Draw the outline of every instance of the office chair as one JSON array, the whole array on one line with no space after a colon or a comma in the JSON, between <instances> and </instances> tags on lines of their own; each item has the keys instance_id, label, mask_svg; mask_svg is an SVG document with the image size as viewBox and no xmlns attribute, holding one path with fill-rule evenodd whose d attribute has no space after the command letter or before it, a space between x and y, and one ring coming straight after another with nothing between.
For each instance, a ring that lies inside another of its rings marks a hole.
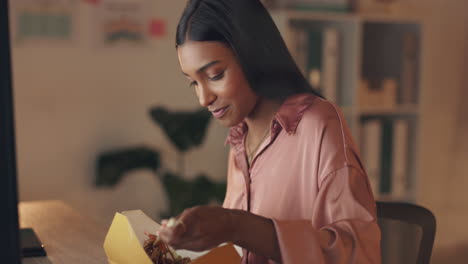
<instances>
[{"instance_id":1,"label":"office chair","mask_svg":"<svg viewBox=\"0 0 468 264\"><path fill-rule=\"evenodd\" d=\"M377 213L378 219L382 232L382 245L391 240L395 237L400 236L401 241L397 242L396 243L400 249L410 250L407 246L409 242L407 241L412 241L416 244L418 248L416 256L416 264L429 264L433 247L436 229L436 219L432 212L425 208L414 204L399 202L387 202L377 201ZM408 229L398 228L394 230L384 230L389 227L383 223L387 220L401 223L408 226L416 227L421 235L418 242L414 232L408 232ZM397 261L392 261L392 263L402 263L401 259ZM386 249L382 246L382 254ZM386 262L384 257L382 263Z\"/></svg>"}]
</instances>

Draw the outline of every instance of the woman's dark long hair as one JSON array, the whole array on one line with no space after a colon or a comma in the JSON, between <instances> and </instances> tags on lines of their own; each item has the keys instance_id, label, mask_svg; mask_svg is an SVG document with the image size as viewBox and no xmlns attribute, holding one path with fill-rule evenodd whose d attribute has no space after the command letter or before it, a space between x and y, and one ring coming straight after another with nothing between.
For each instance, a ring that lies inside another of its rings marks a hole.
<instances>
[{"instance_id":1,"label":"woman's dark long hair","mask_svg":"<svg viewBox=\"0 0 468 264\"><path fill-rule=\"evenodd\" d=\"M256 94L271 99L277 99L282 100L291 95L299 93L311 93L321 96L313 90L298 68L288 50L276 26L268 12L258 0L189 0L177 27L176 40L176 46L182 45L186 40L199 41L219 41L228 45L234 52L243 70L247 80Z\"/></svg>"}]
</instances>

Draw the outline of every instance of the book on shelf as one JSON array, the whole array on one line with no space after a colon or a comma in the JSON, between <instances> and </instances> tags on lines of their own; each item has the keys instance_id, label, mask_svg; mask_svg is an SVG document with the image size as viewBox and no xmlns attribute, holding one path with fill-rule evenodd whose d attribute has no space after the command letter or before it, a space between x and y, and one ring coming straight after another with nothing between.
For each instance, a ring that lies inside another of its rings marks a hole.
<instances>
[{"instance_id":1,"label":"book on shelf","mask_svg":"<svg viewBox=\"0 0 468 264\"><path fill-rule=\"evenodd\" d=\"M298 44L298 53L299 59L297 63L305 68L306 76L313 89L320 91L326 99L337 103L338 70L339 62L339 33L337 29L330 27L320 30L310 29L306 29L304 35L299 34L298 41L302 41L302 44Z\"/></svg>"},{"instance_id":2,"label":"book on shelf","mask_svg":"<svg viewBox=\"0 0 468 264\"><path fill-rule=\"evenodd\" d=\"M306 66L307 78L309 82L313 89L317 90L322 92L322 64L323 44L323 40L322 31L314 30L308 30L307 35Z\"/></svg>"},{"instance_id":3,"label":"book on shelf","mask_svg":"<svg viewBox=\"0 0 468 264\"><path fill-rule=\"evenodd\" d=\"M363 123L361 130L361 153L363 161L374 196L378 197L379 193L380 177L381 172L380 168L381 144L381 140L382 128L380 120L377 119L368 120Z\"/></svg>"},{"instance_id":4,"label":"book on shelf","mask_svg":"<svg viewBox=\"0 0 468 264\"><path fill-rule=\"evenodd\" d=\"M307 65L308 43L308 34L307 30L300 28L296 28L292 29L293 34L295 46L292 52L292 56L293 56L298 67L306 78L308 78Z\"/></svg>"},{"instance_id":5,"label":"book on shelf","mask_svg":"<svg viewBox=\"0 0 468 264\"><path fill-rule=\"evenodd\" d=\"M418 81L418 41L417 36L415 32L405 32L402 36L402 58L401 65L400 82L399 103L404 104L409 104L416 103L418 84L417 79Z\"/></svg>"},{"instance_id":6,"label":"book on shelf","mask_svg":"<svg viewBox=\"0 0 468 264\"><path fill-rule=\"evenodd\" d=\"M408 146L409 138L409 125L407 120L403 119L397 119L393 121L393 130L392 171L392 196L397 197L404 197L406 193L407 188L408 166L408 156L409 150Z\"/></svg>"},{"instance_id":7,"label":"book on shelf","mask_svg":"<svg viewBox=\"0 0 468 264\"><path fill-rule=\"evenodd\" d=\"M385 195L391 194L392 190L392 176L393 170L392 166L393 148L393 121L390 119L382 119L381 149L380 160L380 168L381 170L379 186L379 193Z\"/></svg>"},{"instance_id":8,"label":"book on shelf","mask_svg":"<svg viewBox=\"0 0 468 264\"><path fill-rule=\"evenodd\" d=\"M323 49L322 62L322 90L324 97L331 101L337 102L338 79L339 79L338 71L340 54L339 51L339 33L337 29L333 28L326 28L323 33L323 44L322 51Z\"/></svg>"}]
</instances>

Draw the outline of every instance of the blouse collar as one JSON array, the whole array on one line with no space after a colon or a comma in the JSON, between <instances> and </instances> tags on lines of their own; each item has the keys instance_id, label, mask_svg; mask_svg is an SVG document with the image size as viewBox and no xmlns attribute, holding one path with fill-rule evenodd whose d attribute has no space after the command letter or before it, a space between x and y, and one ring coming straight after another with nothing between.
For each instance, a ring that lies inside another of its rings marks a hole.
<instances>
[{"instance_id":1,"label":"blouse collar","mask_svg":"<svg viewBox=\"0 0 468 264\"><path fill-rule=\"evenodd\" d=\"M287 98L282 104L279 109L276 113L273 120L272 128L272 132L276 134L280 129L284 129L288 135L293 135L295 132L299 123L301 120L303 115L307 108L311 105L313 100L318 97L312 94L306 93L302 94L293 95ZM225 144L229 144L233 146L241 144L244 137L248 129L244 120L242 122L230 128Z\"/></svg>"}]
</instances>

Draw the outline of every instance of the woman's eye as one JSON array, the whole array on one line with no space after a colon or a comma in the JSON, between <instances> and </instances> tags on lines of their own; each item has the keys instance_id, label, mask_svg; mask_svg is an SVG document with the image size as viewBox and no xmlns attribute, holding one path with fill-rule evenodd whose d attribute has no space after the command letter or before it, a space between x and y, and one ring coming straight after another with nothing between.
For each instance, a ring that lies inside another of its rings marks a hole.
<instances>
[{"instance_id":1,"label":"woman's eye","mask_svg":"<svg viewBox=\"0 0 468 264\"><path fill-rule=\"evenodd\" d=\"M224 75L224 72L221 72L223 73L218 74L213 77L209 77L209 80L214 81L216 81L222 79Z\"/></svg>"},{"instance_id":2,"label":"woman's eye","mask_svg":"<svg viewBox=\"0 0 468 264\"><path fill-rule=\"evenodd\" d=\"M191 83L190 81L189 87L194 87L198 84L197 83L196 81L192 81Z\"/></svg>"}]
</instances>

